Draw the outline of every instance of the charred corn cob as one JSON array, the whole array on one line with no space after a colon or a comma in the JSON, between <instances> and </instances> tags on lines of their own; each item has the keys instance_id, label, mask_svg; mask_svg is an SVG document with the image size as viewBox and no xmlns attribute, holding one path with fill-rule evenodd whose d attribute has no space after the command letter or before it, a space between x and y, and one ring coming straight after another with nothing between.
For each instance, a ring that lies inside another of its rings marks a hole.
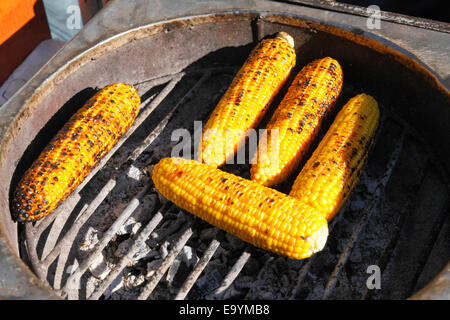
<instances>
[{"instance_id":1,"label":"charred corn cob","mask_svg":"<svg viewBox=\"0 0 450 320\"><path fill-rule=\"evenodd\" d=\"M369 150L372 146L380 115L377 102L374 98L366 94L360 94L349 100L339 113L322 140L294 182L290 195L298 199L302 202L310 205L324 213L328 221L332 219L344 204L359 181L360 176L367 160Z\"/></svg>"},{"instance_id":2,"label":"charred corn cob","mask_svg":"<svg viewBox=\"0 0 450 320\"><path fill-rule=\"evenodd\" d=\"M156 188L165 197L180 207L208 222L256 246L279 254L298 259L307 258L324 247L328 233L327 222L321 213L308 205L275 190L246 179L221 171L214 166L180 158L163 158L154 168L152 177Z\"/></svg>"},{"instance_id":3,"label":"charred corn cob","mask_svg":"<svg viewBox=\"0 0 450 320\"><path fill-rule=\"evenodd\" d=\"M263 40L252 52L233 80L231 84L211 115L203 129L201 145L199 147L198 159L208 164L219 166L225 163L227 158L233 155L245 140L245 135L248 129L256 127L263 117L273 99L286 81L291 70L295 64L295 52L293 48L293 39L288 34L281 32L274 38Z\"/></svg>"},{"instance_id":4,"label":"charred corn cob","mask_svg":"<svg viewBox=\"0 0 450 320\"><path fill-rule=\"evenodd\" d=\"M85 105L75 113L51 141L26 172L18 184L13 195L12 204L12 210L18 220L23 221L36 221L46 216L77 187L102 158L128 129L134 121L139 111L140 99L136 89L132 86L121 83L106 86L87 101Z\"/></svg>"},{"instance_id":5,"label":"charred corn cob","mask_svg":"<svg viewBox=\"0 0 450 320\"><path fill-rule=\"evenodd\" d=\"M263 185L269 186L281 183L296 169L318 133L322 120L333 106L339 95L343 84L343 74L342 69L338 62L330 57L326 57L312 62L303 68L297 75L268 124L266 131L260 140L256 154L252 160L251 179Z\"/></svg>"}]
</instances>

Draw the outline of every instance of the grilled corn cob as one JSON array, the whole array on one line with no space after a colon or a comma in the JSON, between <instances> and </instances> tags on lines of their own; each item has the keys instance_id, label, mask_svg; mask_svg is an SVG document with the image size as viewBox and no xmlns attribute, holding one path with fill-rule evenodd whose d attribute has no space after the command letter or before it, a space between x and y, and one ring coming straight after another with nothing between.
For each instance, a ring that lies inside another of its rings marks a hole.
<instances>
[{"instance_id":1,"label":"grilled corn cob","mask_svg":"<svg viewBox=\"0 0 450 320\"><path fill-rule=\"evenodd\" d=\"M298 259L307 258L324 247L328 233L327 223L322 214L308 205L275 190L246 179L221 171L214 166L180 158L163 158L154 168L152 177L156 188L165 197L180 207L196 215L209 223L261 248L269 250L279 254Z\"/></svg>"},{"instance_id":2,"label":"grilled corn cob","mask_svg":"<svg viewBox=\"0 0 450 320\"><path fill-rule=\"evenodd\" d=\"M374 98L366 94L359 94L348 101L339 113L322 140L294 182L290 195L298 199L302 202L310 205L324 213L329 222L341 208L346 201L357 184L368 157L368 152L372 146L380 115L377 102Z\"/></svg>"},{"instance_id":3,"label":"grilled corn cob","mask_svg":"<svg viewBox=\"0 0 450 320\"><path fill-rule=\"evenodd\" d=\"M251 179L263 185L269 186L281 183L296 169L320 129L321 121L334 104L340 93L343 82L343 74L342 69L338 62L329 57L312 61L299 72L267 125L267 129L260 140L257 151L252 161L251 174Z\"/></svg>"},{"instance_id":4,"label":"grilled corn cob","mask_svg":"<svg viewBox=\"0 0 450 320\"><path fill-rule=\"evenodd\" d=\"M81 109L76 112L50 142L26 172L18 184L13 195L12 206L13 213L19 221L36 221L46 216L79 185L100 160L129 128L138 114L140 103L140 98L136 89L132 86L121 83L106 86L92 97Z\"/></svg>"},{"instance_id":5,"label":"grilled corn cob","mask_svg":"<svg viewBox=\"0 0 450 320\"><path fill-rule=\"evenodd\" d=\"M248 129L254 128L260 122L273 99L286 81L291 70L295 64L295 51L293 47L293 38L281 31L275 38L265 39L254 49L235 77L224 95L221 99L205 125L202 135L202 139L199 151L198 159L208 164L219 166L225 163L245 141L245 135Z\"/></svg>"}]
</instances>

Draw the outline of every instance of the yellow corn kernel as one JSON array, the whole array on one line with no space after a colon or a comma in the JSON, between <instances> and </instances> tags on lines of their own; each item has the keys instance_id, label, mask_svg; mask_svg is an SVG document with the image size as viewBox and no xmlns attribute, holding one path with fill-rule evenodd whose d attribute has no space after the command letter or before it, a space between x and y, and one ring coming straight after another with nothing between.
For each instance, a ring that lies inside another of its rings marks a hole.
<instances>
[{"instance_id":1,"label":"yellow corn kernel","mask_svg":"<svg viewBox=\"0 0 450 320\"><path fill-rule=\"evenodd\" d=\"M19 221L36 221L46 216L80 184L101 159L116 143L119 139L128 129L134 121L139 111L140 99L138 92L133 86L120 83L115 83L105 87L88 100L85 105L76 112L50 142L20 180L15 190L12 201L12 208L13 214Z\"/></svg>"},{"instance_id":2,"label":"yellow corn kernel","mask_svg":"<svg viewBox=\"0 0 450 320\"><path fill-rule=\"evenodd\" d=\"M323 248L326 242L328 231L327 223L322 213L316 210L308 205L277 191L254 182L220 170L214 166L180 158L163 158L154 168L152 178L156 188L165 197L180 207L210 223L256 246L291 258L300 259L309 257Z\"/></svg>"},{"instance_id":3,"label":"yellow corn kernel","mask_svg":"<svg viewBox=\"0 0 450 320\"><path fill-rule=\"evenodd\" d=\"M338 62L329 57L312 61L300 71L290 86L282 101L274 113L268 125L265 133L260 140L257 151L252 161L251 174L251 179L265 186L271 186L283 182L296 169L320 130L322 120L333 106L341 91L343 80L343 74L342 69Z\"/></svg>"},{"instance_id":4,"label":"yellow corn kernel","mask_svg":"<svg viewBox=\"0 0 450 320\"><path fill-rule=\"evenodd\" d=\"M324 213L328 222L332 219L345 203L357 184L368 157L368 153L372 145L378 125L380 113L376 100L368 94L359 94L351 99L340 111L324 137L294 182L290 195L298 199L302 202L310 205Z\"/></svg>"},{"instance_id":5,"label":"yellow corn kernel","mask_svg":"<svg viewBox=\"0 0 450 320\"><path fill-rule=\"evenodd\" d=\"M220 166L226 162L246 140L246 133L248 129L255 128L260 122L274 98L287 79L291 70L295 64L295 54L292 37L281 31L275 38L265 39L254 49L235 77L208 120L203 130L198 159L204 163Z\"/></svg>"}]
</instances>

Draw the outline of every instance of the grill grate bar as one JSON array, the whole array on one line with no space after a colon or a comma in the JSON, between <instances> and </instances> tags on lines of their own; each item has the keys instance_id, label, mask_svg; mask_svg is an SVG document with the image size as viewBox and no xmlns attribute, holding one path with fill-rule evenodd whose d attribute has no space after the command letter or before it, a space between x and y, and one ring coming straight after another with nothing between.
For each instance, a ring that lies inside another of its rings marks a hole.
<instances>
[{"instance_id":1,"label":"grill grate bar","mask_svg":"<svg viewBox=\"0 0 450 320\"><path fill-rule=\"evenodd\" d=\"M44 266L48 268L50 265L57 257L60 253L63 247L71 245L79 230L95 211L97 208L103 201L116 184L116 180L110 179L107 183L96 197L89 206L85 205L74 223L69 230L49 254L44 258L42 262Z\"/></svg>"},{"instance_id":2,"label":"grill grate bar","mask_svg":"<svg viewBox=\"0 0 450 320\"><path fill-rule=\"evenodd\" d=\"M400 157L407 132L406 128L404 128L396 148L391 155L388 166L388 169L385 174L378 183L372 199L369 204L364 210L358 223L358 224L352 233L343 251L340 256L336 265L326 285L323 293L321 299L328 299L335 287L340 273L344 267L349 257L353 247L364 227L370 218L374 208L379 201L388 183L394 168Z\"/></svg>"},{"instance_id":3,"label":"grill grate bar","mask_svg":"<svg viewBox=\"0 0 450 320\"><path fill-rule=\"evenodd\" d=\"M153 231L163 218L162 214L169 206L167 202L154 216L143 230L139 234L134 241L133 244L125 256L121 259L119 263L108 275L103 281L89 297L88 300L95 300L99 299L104 292L133 258L135 254L143 245L148 237Z\"/></svg>"},{"instance_id":4,"label":"grill grate bar","mask_svg":"<svg viewBox=\"0 0 450 320\"><path fill-rule=\"evenodd\" d=\"M176 243L161 265L143 289L138 297L138 300L144 300L148 299L148 298L167 270L172 264L177 256L191 236L194 233L189 225L185 230L182 235Z\"/></svg>"},{"instance_id":5,"label":"grill grate bar","mask_svg":"<svg viewBox=\"0 0 450 320\"><path fill-rule=\"evenodd\" d=\"M185 299L185 298L196 281L216 251L220 244L220 242L215 239L212 240L201 259L198 262L183 284L176 296L174 300L181 300Z\"/></svg>"},{"instance_id":6,"label":"grill grate bar","mask_svg":"<svg viewBox=\"0 0 450 320\"><path fill-rule=\"evenodd\" d=\"M101 240L96 244L95 249L91 253L86 260L83 261L77 269L68 279L63 289L64 292L70 285L73 289L73 286L79 279L100 254L123 224L133 213L137 209L140 204L139 198L143 196L146 192L150 186L147 185L134 197L120 215L103 236Z\"/></svg>"},{"instance_id":7,"label":"grill grate bar","mask_svg":"<svg viewBox=\"0 0 450 320\"><path fill-rule=\"evenodd\" d=\"M392 233L379 259L378 265L383 272L390 262L399 240L401 236L402 228L405 223L408 219L415 207L417 207L418 198L417 194L420 192L420 188L417 188L417 192L412 198L411 196L412 201L407 203L402 207L396 227ZM429 237L427 244L424 244L424 248L428 248L428 250L422 250L426 253L419 264L419 269L417 270L410 288L408 295L411 295L415 284L422 270L436 240L438 232L433 232ZM366 287L361 296L361 301L376 296L376 293L372 292ZM443 219L446 212L444 209L435 223L435 230L439 229L439 226L443 226ZM419 185L422 185L425 178L428 165L430 162L428 158L424 168L424 169L421 173Z\"/></svg>"},{"instance_id":8,"label":"grill grate bar","mask_svg":"<svg viewBox=\"0 0 450 320\"><path fill-rule=\"evenodd\" d=\"M159 135L167 125L170 120L174 114L182 104L194 94L203 83L208 80L212 73L211 70L207 70L188 92L183 96L171 111L167 113L163 120L159 123L152 133L147 136L144 140L133 152L130 156L129 160L135 161L139 156Z\"/></svg>"},{"instance_id":9,"label":"grill grate bar","mask_svg":"<svg viewBox=\"0 0 450 320\"><path fill-rule=\"evenodd\" d=\"M219 299L223 296L225 292L234 281L237 277L249 259L251 255L248 251L244 251L236 262L231 269L222 282L222 284L217 288L213 294L213 298L218 299Z\"/></svg>"},{"instance_id":10,"label":"grill grate bar","mask_svg":"<svg viewBox=\"0 0 450 320\"><path fill-rule=\"evenodd\" d=\"M317 255L313 255L312 257L307 260L305 260L300 269L297 277L297 281L295 286L291 292L288 299L290 300L295 299L296 294L297 294L300 289L302 284L305 277L309 271L311 266L317 258ZM338 215L335 219L332 220L329 226L329 234L331 234L335 225L340 220L342 215Z\"/></svg>"},{"instance_id":11,"label":"grill grate bar","mask_svg":"<svg viewBox=\"0 0 450 320\"><path fill-rule=\"evenodd\" d=\"M420 261L420 265L417 271L413 281L409 289L408 296L410 296L414 293L418 283L420 277L425 268L428 261L431 255L433 248L435 245L439 236L440 232L443 228L446 216L448 213L448 209L449 203L447 200L446 204L436 220L433 228L434 232L432 232L429 240L425 247L428 249L424 250L425 253Z\"/></svg>"}]
</instances>

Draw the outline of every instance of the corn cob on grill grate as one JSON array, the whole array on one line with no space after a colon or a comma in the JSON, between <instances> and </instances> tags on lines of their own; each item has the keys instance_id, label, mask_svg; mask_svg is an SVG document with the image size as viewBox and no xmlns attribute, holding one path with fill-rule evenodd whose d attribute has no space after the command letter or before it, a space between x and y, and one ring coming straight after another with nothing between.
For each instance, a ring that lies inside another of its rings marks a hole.
<instances>
[{"instance_id":1,"label":"corn cob on grill grate","mask_svg":"<svg viewBox=\"0 0 450 320\"><path fill-rule=\"evenodd\" d=\"M296 169L320 130L322 120L331 110L341 91L343 82L343 75L342 68L336 60L327 57L322 59L318 59L310 63L299 72L290 86L288 91L272 116L267 126L266 136L260 142L252 162L251 173L251 179L267 186L275 185L282 182ZM274 139L273 136L275 130L276 135Z\"/></svg>"},{"instance_id":2,"label":"corn cob on grill grate","mask_svg":"<svg viewBox=\"0 0 450 320\"><path fill-rule=\"evenodd\" d=\"M27 171L17 185L12 202L13 213L20 221L33 221L41 219L53 211L83 180L102 158L128 129L131 125L139 112L140 98L136 90L131 86L119 83L106 86L96 94L79 110L75 113L51 141Z\"/></svg>"},{"instance_id":3,"label":"corn cob on grill grate","mask_svg":"<svg viewBox=\"0 0 450 320\"><path fill-rule=\"evenodd\" d=\"M220 170L211 165L202 164L193 160L188 160L180 158L164 158L154 168L152 178L158 191L172 202L206 221L259 247L287 256L298 259L309 257L316 252L321 250L325 244L328 233L327 223L321 213L289 196L251 181Z\"/></svg>"},{"instance_id":4,"label":"corn cob on grill grate","mask_svg":"<svg viewBox=\"0 0 450 320\"><path fill-rule=\"evenodd\" d=\"M219 166L225 163L245 141L246 130L256 127L263 117L272 101L287 79L291 70L295 64L295 52L292 38L283 32L276 37L263 40L250 54L248 58L235 77L226 92L217 105L204 127L198 159L208 164Z\"/></svg>"},{"instance_id":5,"label":"corn cob on grill grate","mask_svg":"<svg viewBox=\"0 0 450 320\"><path fill-rule=\"evenodd\" d=\"M324 212L328 221L334 217L349 197L359 181L359 178L368 158L368 153L372 145L378 125L379 113L378 105L374 98L365 94L360 94L349 100L336 117L333 123L306 164L293 184L290 195Z\"/></svg>"}]
</instances>

